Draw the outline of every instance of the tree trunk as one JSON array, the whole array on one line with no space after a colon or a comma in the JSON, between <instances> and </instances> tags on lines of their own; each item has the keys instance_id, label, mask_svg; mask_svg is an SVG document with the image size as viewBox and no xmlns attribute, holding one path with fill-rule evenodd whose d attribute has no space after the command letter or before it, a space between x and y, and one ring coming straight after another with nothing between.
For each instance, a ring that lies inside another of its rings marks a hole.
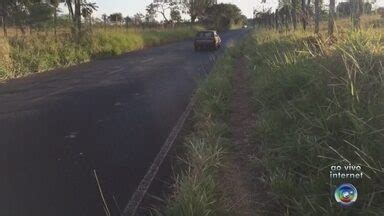
<instances>
[{"instance_id":1,"label":"tree trunk","mask_svg":"<svg viewBox=\"0 0 384 216\"><path fill-rule=\"evenodd\" d=\"M304 32L306 30L307 22L307 14L306 3L305 1L307 0L302 0L301 2L302 18L302 24Z\"/></svg>"},{"instance_id":2,"label":"tree trunk","mask_svg":"<svg viewBox=\"0 0 384 216\"><path fill-rule=\"evenodd\" d=\"M54 35L56 42L57 40L57 8L55 5L54 10Z\"/></svg>"},{"instance_id":3,"label":"tree trunk","mask_svg":"<svg viewBox=\"0 0 384 216\"><path fill-rule=\"evenodd\" d=\"M356 8L355 10L356 3L355 5L355 0L351 0L349 1L350 3L350 8L351 6L350 11L351 9L350 13L351 12L350 14L352 23L352 28L355 28L355 21L356 23L355 19L356 13L355 15Z\"/></svg>"},{"instance_id":4,"label":"tree trunk","mask_svg":"<svg viewBox=\"0 0 384 216\"><path fill-rule=\"evenodd\" d=\"M276 31L280 30L279 29L279 13L278 9L276 9L275 14L275 23Z\"/></svg>"},{"instance_id":5,"label":"tree trunk","mask_svg":"<svg viewBox=\"0 0 384 216\"><path fill-rule=\"evenodd\" d=\"M291 19L292 21L291 17L291 14L289 10L289 8L287 8L284 10L285 12L283 17L286 29L287 32L289 30L289 26Z\"/></svg>"},{"instance_id":6,"label":"tree trunk","mask_svg":"<svg viewBox=\"0 0 384 216\"><path fill-rule=\"evenodd\" d=\"M7 37L7 31L6 22L6 18L5 17L1 17L2 24L4 36Z\"/></svg>"},{"instance_id":7,"label":"tree trunk","mask_svg":"<svg viewBox=\"0 0 384 216\"><path fill-rule=\"evenodd\" d=\"M352 25L354 29L360 29L360 16L362 13L362 0L350 0L351 7Z\"/></svg>"},{"instance_id":8,"label":"tree trunk","mask_svg":"<svg viewBox=\"0 0 384 216\"><path fill-rule=\"evenodd\" d=\"M165 12L164 11L159 13L161 14L163 18L165 23L169 23L169 21L166 16Z\"/></svg>"},{"instance_id":9,"label":"tree trunk","mask_svg":"<svg viewBox=\"0 0 384 216\"><path fill-rule=\"evenodd\" d=\"M320 12L321 8L320 7L320 0L316 0L314 1L315 7L315 34L319 34L320 16Z\"/></svg>"},{"instance_id":10,"label":"tree trunk","mask_svg":"<svg viewBox=\"0 0 384 216\"><path fill-rule=\"evenodd\" d=\"M70 16L73 20L74 19L74 15L72 5L72 1L70 0L66 0L66 2Z\"/></svg>"},{"instance_id":11,"label":"tree trunk","mask_svg":"<svg viewBox=\"0 0 384 216\"><path fill-rule=\"evenodd\" d=\"M328 35L331 36L333 35L334 31L334 25L335 9L335 0L330 0L329 11L328 28Z\"/></svg>"},{"instance_id":12,"label":"tree trunk","mask_svg":"<svg viewBox=\"0 0 384 216\"><path fill-rule=\"evenodd\" d=\"M81 0L75 0L75 31L76 42L78 43L80 42L81 32Z\"/></svg>"},{"instance_id":13,"label":"tree trunk","mask_svg":"<svg viewBox=\"0 0 384 216\"><path fill-rule=\"evenodd\" d=\"M191 14L191 23L195 23L197 16L195 14Z\"/></svg>"},{"instance_id":14,"label":"tree trunk","mask_svg":"<svg viewBox=\"0 0 384 216\"><path fill-rule=\"evenodd\" d=\"M292 0L292 8L291 13L293 25L294 30L298 29L297 28L297 18L296 14L297 0Z\"/></svg>"}]
</instances>

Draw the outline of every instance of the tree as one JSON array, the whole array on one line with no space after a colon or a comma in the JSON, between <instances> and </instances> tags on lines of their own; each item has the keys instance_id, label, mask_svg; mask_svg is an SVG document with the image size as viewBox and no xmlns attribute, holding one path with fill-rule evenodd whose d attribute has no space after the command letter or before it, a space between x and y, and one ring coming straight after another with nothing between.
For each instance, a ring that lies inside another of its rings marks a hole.
<instances>
[{"instance_id":1,"label":"tree","mask_svg":"<svg viewBox=\"0 0 384 216\"><path fill-rule=\"evenodd\" d=\"M190 15L191 22L193 23L197 20L196 19L204 16L205 12L207 9L208 8L216 4L217 4L217 0L181 0L182 5L184 9L184 12Z\"/></svg>"},{"instance_id":2,"label":"tree","mask_svg":"<svg viewBox=\"0 0 384 216\"><path fill-rule=\"evenodd\" d=\"M121 24L123 21L123 17L122 13L114 13L108 16L109 21L115 24Z\"/></svg>"},{"instance_id":3,"label":"tree","mask_svg":"<svg viewBox=\"0 0 384 216\"><path fill-rule=\"evenodd\" d=\"M19 27L23 34L25 33L24 26L30 17L29 14L30 16L29 10L31 6L37 3L41 2L37 0L1 0L0 3L0 11L3 28L3 29L5 36L7 32L6 28L6 24L8 20L10 20Z\"/></svg>"},{"instance_id":4,"label":"tree","mask_svg":"<svg viewBox=\"0 0 384 216\"><path fill-rule=\"evenodd\" d=\"M102 16L101 16L103 21L104 27L105 29L107 25L108 18L107 14L102 14Z\"/></svg>"},{"instance_id":5,"label":"tree","mask_svg":"<svg viewBox=\"0 0 384 216\"><path fill-rule=\"evenodd\" d=\"M329 9L328 27L328 35L331 36L333 35L334 31L334 25L335 9L335 0L330 0Z\"/></svg>"},{"instance_id":6,"label":"tree","mask_svg":"<svg viewBox=\"0 0 384 216\"><path fill-rule=\"evenodd\" d=\"M351 1L347 2L340 2L337 6L337 13L343 16L350 16L354 15L352 13L355 8L354 4L355 6L357 3L358 12L361 14L370 14L372 11L372 6L374 3L374 1L369 2L369 1L364 2L362 1Z\"/></svg>"},{"instance_id":7,"label":"tree","mask_svg":"<svg viewBox=\"0 0 384 216\"><path fill-rule=\"evenodd\" d=\"M81 31L81 18L82 14L87 13L89 14L96 10L97 10L98 7L97 7L96 3L90 3L86 1L88 0L65 0L65 4L67 5L69 13L73 23L73 30L75 37L76 41L78 42L80 41Z\"/></svg>"},{"instance_id":8,"label":"tree","mask_svg":"<svg viewBox=\"0 0 384 216\"><path fill-rule=\"evenodd\" d=\"M320 4L320 0L316 0L314 1L315 7L315 34L319 34L320 17L321 9Z\"/></svg>"},{"instance_id":9,"label":"tree","mask_svg":"<svg viewBox=\"0 0 384 216\"><path fill-rule=\"evenodd\" d=\"M131 22L132 24L133 20L131 17L128 16L124 18L124 22L126 27L128 27L130 24Z\"/></svg>"},{"instance_id":10,"label":"tree","mask_svg":"<svg viewBox=\"0 0 384 216\"><path fill-rule=\"evenodd\" d=\"M178 8L178 6L176 2L174 1L156 1L156 2L149 4L146 9L147 13L147 15L154 16L154 17L158 14L160 14L166 23L168 23L170 18L167 17L167 14Z\"/></svg>"},{"instance_id":11,"label":"tree","mask_svg":"<svg viewBox=\"0 0 384 216\"><path fill-rule=\"evenodd\" d=\"M306 30L307 22L307 9L305 0L301 0L301 10L302 14L301 15L303 30Z\"/></svg>"},{"instance_id":12,"label":"tree","mask_svg":"<svg viewBox=\"0 0 384 216\"><path fill-rule=\"evenodd\" d=\"M297 0L292 0L292 4L291 11L292 21L294 30L298 29L297 28L297 18L296 14L297 4Z\"/></svg>"},{"instance_id":13,"label":"tree","mask_svg":"<svg viewBox=\"0 0 384 216\"><path fill-rule=\"evenodd\" d=\"M337 13L342 16L350 16L351 14L351 2L340 2L337 6Z\"/></svg>"},{"instance_id":14,"label":"tree","mask_svg":"<svg viewBox=\"0 0 384 216\"><path fill-rule=\"evenodd\" d=\"M244 17L241 12L241 11L236 5L232 4L228 4L220 3L222 4L217 4L210 7L206 9L205 16L201 18L203 22L207 25L216 29L229 29L232 24L240 24L245 22Z\"/></svg>"},{"instance_id":15,"label":"tree","mask_svg":"<svg viewBox=\"0 0 384 216\"><path fill-rule=\"evenodd\" d=\"M372 12L372 7L373 9L372 4L371 2L365 2L363 8L363 13L366 14L371 14Z\"/></svg>"},{"instance_id":16,"label":"tree","mask_svg":"<svg viewBox=\"0 0 384 216\"><path fill-rule=\"evenodd\" d=\"M148 5L150 6L147 6L147 13L146 13L144 18L146 25L150 25L156 23L157 11L153 8L149 8L152 6Z\"/></svg>"},{"instance_id":17,"label":"tree","mask_svg":"<svg viewBox=\"0 0 384 216\"><path fill-rule=\"evenodd\" d=\"M57 39L57 15L59 4L59 3L64 1L60 0L50 0L50 4L53 6L54 10L54 34L56 41Z\"/></svg>"},{"instance_id":18,"label":"tree","mask_svg":"<svg viewBox=\"0 0 384 216\"><path fill-rule=\"evenodd\" d=\"M142 25L144 17L145 17L142 13L138 13L134 15L133 18L133 23L138 26L138 25Z\"/></svg>"},{"instance_id":19,"label":"tree","mask_svg":"<svg viewBox=\"0 0 384 216\"><path fill-rule=\"evenodd\" d=\"M35 3L27 5L27 9L28 13L27 22L28 23L30 27L41 28L47 21L51 20L54 15L54 10L51 6L51 5L44 3Z\"/></svg>"},{"instance_id":20,"label":"tree","mask_svg":"<svg viewBox=\"0 0 384 216\"><path fill-rule=\"evenodd\" d=\"M6 37L7 35L7 28L6 26L8 14L8 9L10 2L9 0L8 1L6 0L1 0L0 3L0 16L3 29L3 32Z\"/></svg>"},{"instance_id":21,"label":"tree","mask_svg":"<svg viewBox=\"0 0 384 216\"><path fill-rule=\"evenodd\" d=\"M380 14L381 17L384 18L384 7L381 7L377 9L377 13Z\"/></svg>"},{"instance_id":22,"label":"tree","mask_svg":"<svg viewBox=\"0 0 384 216\"><path fill-rule=\"evenodd\" d=\"M274 16L271 11L271 8L267 9L263 8L263 10L261 11L254 10L255 23L259 24L257 25L268 27L272 27L272 23L273 23Z\"/></svg>"},{"instance_id":23,"label":"tree","mask_svg":"<svg viewBox=\"0 0 384 216\"><path fill-rule=\"evenodd\" d=\"M182 20L181 13L180 11L176 9L172 9L170 13L170 16L173 23L180 23Z\"/></svg>"},{"instance_id":24,"label":"tree","mask_svg":"<svg viewBox=\"0 0 384 216\"><path fill-rule=\"evenodd\" d=\"M361 0L350 0L351 7L352 25L354 29L360 29L360 16L362 15L363 11L363 1Z\"/></svg>"},{"instance_id":25,"label":"tree","mask_svg":"<svg viewBox=\"0 0 384 216\"><path fill-rule=\"evenodd\" d=\"M5 0L8 5L7 10L8 17L12 19L13 23L17 25L21 31L24 36L25 33L24 27L28 16L28 5L32 2L30 2L27 0L19 0L11 1Z\"/></svg>"}]
</instances>

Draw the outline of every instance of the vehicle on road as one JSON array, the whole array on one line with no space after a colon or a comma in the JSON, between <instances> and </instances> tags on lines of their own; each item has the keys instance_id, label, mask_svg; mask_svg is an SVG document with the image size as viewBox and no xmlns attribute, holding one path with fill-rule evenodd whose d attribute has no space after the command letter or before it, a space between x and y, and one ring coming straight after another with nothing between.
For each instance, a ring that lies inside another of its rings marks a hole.
<instances>
[{"instance_id":1,"label":"vehicle on road","mask_svg":"<svg viewBox=\"0 0 384 216\"><path fill-rule=\"evenodd\" d=\"M195 51L204 50L204 49L211 50L215 50L221 47L221 39L217 32L213 30L209 30L205 31L202 31L198 32L194 41L194 45Z\"/></svg>"}]
</instances>

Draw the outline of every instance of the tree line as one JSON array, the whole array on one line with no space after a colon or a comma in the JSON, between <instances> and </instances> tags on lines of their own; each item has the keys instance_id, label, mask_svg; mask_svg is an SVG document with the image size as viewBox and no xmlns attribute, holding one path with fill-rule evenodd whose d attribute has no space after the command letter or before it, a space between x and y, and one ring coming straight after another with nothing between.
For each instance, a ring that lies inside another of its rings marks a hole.
<instances>
[{"instance_id":1,"label":"tree line","mask_svg":"<svg viewBox=\"0 0 384 216\"><path fill-rule=\"evenodd\" d=\"M211 27L224 29L229 28L230 25L245 22L247 18L242 14L240 9L236 5L230 4L218 4L216 0L177 0L173 1L165 0L157 0L146 7L146 14L137 13L132 17L127 16L124 19L120 13L108 15L103 15L103 20L113 23L124 23L127 25L131 24L138 25L156 25L160 24L165 25L172 25L183 22L189 22L193 24L197 21L200 23ZM189 15L189 21L183 20L182 15ZM162 21L158 21L159 16Z\"/></svg>"},{"instance_id":2,"label":"tree line","mask_svg":"<svg viewBox=\"0 0 384 216\"><path fill-rule=\"evenodd\" d=\"M295 31L298 27L298 23L300 22L303 30L306 30L311 18L314 22L314 31L317 35L320 30L320 22L323 16L328 18L328 34L333 35L335 26L334 25L336 15L347 16L351 17L353 28L358 29L360 28L360 18L362 14L370 14L372 11L372 6L375 2L375 0L368 1L360 0L348 0L348 2L340 2L336 9L336 4L335 0L329 0L328 10L325 9L323 0L279 0L279 6L274 12L270 9L260 11L254 10L254 18L255 24L272 28L274 27L278 30L286 29L287 30L292 27ZM269 0L262 0L262 3L265 3Z\"/></svg>"},{"instance_id":3,"label":"tree line","mask_svg":"<svg viewBox=\"0 0 384 216\"><path fill-rule=\"evenodd\" d=\"M15 26L19 28L24 35L26 26L31 30L36 28L40 28L45 25L46 25L51 21L53 21L54 32L56 36L57 21L60 3L64 3L68 9L69 13L69 18L72 22L72 27L71 25L72 32L76 38L80 38L80 35L82 23L82 19L90 18L94 11L97 10L97 5L86 0L48 0L44 1L40 0L0 0L0 20L2 24L4 35L7 36L7 26Z\"/></svg>"},{"instance_id":4,"label":"tree line","mask_svg":"<svg viewBox=\"0 0 384 216\"><path fill-rule=\"evenodd\" d=\"M242 22L246 19L241 13L237 6L229 4L217 4L217 0L155 0L146 7L145 14L139 13L132 16L123 17L122 13L103 14L101 18L93 18L92 15L98 8L96 4L86 0L0 0L0 20L3 30L5 36L7 36L7 27L11 26L16 27L20 30L22 34L25 34L27 28L31 31L37 28L37 30L49 27L53 27L55 36L58 28L63 22L70 26L72 34L77 41L80 40L82 34L85 30L83 26L87 23L99 23L105 26L110 25L119 25L148 27L157 26L172 26L178 23L192 23L198 22L213 26L219 26L225 28L234 23ZM60 4L64 4L68 11L68 14L58 16ZM183 17L188 17L188 20L184 20Z\"/></svg>"}]
</instances>

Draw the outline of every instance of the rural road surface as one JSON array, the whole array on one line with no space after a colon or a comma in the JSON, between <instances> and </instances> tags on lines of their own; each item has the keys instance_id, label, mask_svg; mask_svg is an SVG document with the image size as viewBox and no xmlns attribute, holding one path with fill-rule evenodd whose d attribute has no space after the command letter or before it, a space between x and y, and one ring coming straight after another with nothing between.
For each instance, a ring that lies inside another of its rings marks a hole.
<instances>
[{"instance_id":1,"label":"rural road surface","mask_svg":"<svg viewBox=\"0 0 384 216\"><path fill-rule=\"evenodd\" d=\"M161 147L175 123L186 107L196 87L196 81L209 71L213 63L208 60L213 52L193 52L192 41L188 40L140 51L133 52L117 57L93 61L89 63L15 80L0 85L0 216L94 216L105 215L101 199L94 174L95 170L113 215L119 215L119 208L123 209ZM223 45L227 46L246 34L245 29L222 34Z\"/></svg>"}]
</instances>

